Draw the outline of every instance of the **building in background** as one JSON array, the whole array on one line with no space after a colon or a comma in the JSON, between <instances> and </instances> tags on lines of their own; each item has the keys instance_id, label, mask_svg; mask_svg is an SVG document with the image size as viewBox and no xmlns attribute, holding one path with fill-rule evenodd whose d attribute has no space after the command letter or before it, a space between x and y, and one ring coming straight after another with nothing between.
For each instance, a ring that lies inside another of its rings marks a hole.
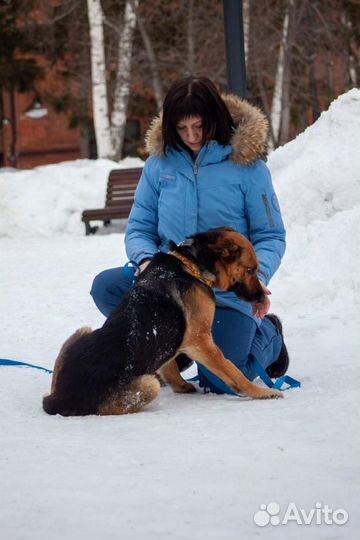
<instances>
[{"instance_id":1,"label":"building in background","mask_svg":"<svg viewBox=\"0 0 360 540\"><path fill-rule=\"evenodd\" d=\"M54 0L17 0L0 4L0 86L0 166L24 168L79 158L97 158L97 153L92 115L90 45L86 2ZM263 110L269 120L273 149L294 137L317 119L319 115L338 95L360 84L360 44L358 30L360 22L360 0L350 0L340 5L336 0L323 0L313 3L273 1L268 3L243 1L247 8L246 34L248 99ZM140 2L134 42L130 92L123 155L139 155L144 158L143 136L151 119L160 108L165 92L173 80L190 74L209 75L222 91L227 88L222 0L189 2L174 0L154 0L154 2ZM122 26L125 1L100 0L104 11L104 28L106 56L106 79L111 115L117 77L119 30ZM10 85L7 70L2 68L7 47L12 54L11 59L36 60L43 73L31 87L18 91L18 80ZM25 26L30 35L30 47L24 46L20 49L11 29L17 26L19 37ZM282 73L282 98L274 105L275 88L278 73ZM291 24L284 24L288 17L286 5L292 6ZM14 24L9 24L3 15L6 11L13 15ZM283 42L285 54L281 54Z\"/></svg>"},{"instance_id":2,"label":"building in background","mask_svg":"<svg viewBox=\"0 0 360 540\"><path fill-rule=\"evenodd\" d=\"M0 166L4 167L31 168L38 165L54 163L61 161L76 159L81 157L81 140L79 128L70 129L68 115L63 113L59 114L48 104L44 105L33 93L16 93L12 96L10 92L3 91L2 98L3 124L0 141Z\"/></svg>"}]
</instances>

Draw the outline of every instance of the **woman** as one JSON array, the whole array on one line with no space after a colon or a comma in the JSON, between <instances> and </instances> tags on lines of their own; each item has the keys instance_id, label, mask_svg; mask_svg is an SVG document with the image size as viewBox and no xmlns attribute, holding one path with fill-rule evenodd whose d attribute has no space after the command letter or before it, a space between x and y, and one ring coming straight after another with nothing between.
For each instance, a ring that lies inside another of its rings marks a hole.
<instances>
[{"instance_id":1,"label":"woman","mask_svg":"<svg viewBox=\"0 0 360 540\"><path fill-rule=\"evenodd\" d=\"M265 155L267 134L267 121L260 111L234 96L221 97L213 83L205 77L191 77L174 82L164 101L162 114L155 118L146 136L146 145L150 156L146 162L135 196L134 204L129 217L125 240L128 257L143 270L157 251L167 251L169 239L179 243L195 233L222 226L230 226L247 237L252 243L259 259L259 275L266 294L264 303L252 306L236 297L235 293L216 291L217 304L213 329L214 340L226 356L252 381L257 375L256 360L273 377L281 376L286 372L289 360L283 340L281 323L275 315L268 315L270 304L267 284L279 266L285 249L285 232L276 196L272 185L270 173L262 159ZM109 315L132 283L132 276L121 267L102 272L95 278L92 289L93 300L105 316ZM201 386L217 393L231 393L230 389L219 379L199 364L199 381Z\"/></svg>"}]
</instances>

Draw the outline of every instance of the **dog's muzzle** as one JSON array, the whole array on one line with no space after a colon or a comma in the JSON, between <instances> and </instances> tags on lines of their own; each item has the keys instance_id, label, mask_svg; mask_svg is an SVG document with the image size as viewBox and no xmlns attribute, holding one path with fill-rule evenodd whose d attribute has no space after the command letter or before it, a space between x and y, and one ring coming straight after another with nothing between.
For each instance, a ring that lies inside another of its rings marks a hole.
<instances>
[{"instance_id":1,"label":"dog's muzzle","mask_svg":"<svg viewBox=\"0 0 360 540\"><path fill-rule=\"evenodd\" d=\"M236 282L229 290L233 292L240 298L248 302L264 302L265 296L263 290L260 285L254 292L250 290L241 282Z\"/></svg>"}]
</instances>

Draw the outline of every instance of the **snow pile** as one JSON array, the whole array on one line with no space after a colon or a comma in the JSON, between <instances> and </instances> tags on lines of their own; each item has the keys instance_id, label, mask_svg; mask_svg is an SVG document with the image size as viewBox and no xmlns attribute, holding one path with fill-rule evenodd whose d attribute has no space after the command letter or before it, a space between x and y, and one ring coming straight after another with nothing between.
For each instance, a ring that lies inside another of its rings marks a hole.
<instances>
[{"instance_id":1,"label":"snow pile","mask_svg":"<svg viewBox=\"0 0 360 540\"><path fill-rule=\"evenodd\" d=\"M322 113L317 122L294 140L270 155L269 164L280 201L288 233L288 246L286 256L275 282L281 280L281 294L291 300L292 305L302 304L308 298L315 309L319 308L318 302L334 302L334 296L338 300L334 310L339 309L345 313L351 304L358 304L360 300L360 283L358 271L360 264L359 234L360 210L360 90L353 89L333 102L328 111ZM293 288L293 278L298 286Z\"/></svg>"},{"instance_id":2,"label":"snow pile","mask_svg":"<svg viewBox=\"0 0 360 540\"><path fill-rule=\"evenodd\" d=\"M271 154L269 160L269 165L276 182L277 191L281 199L282 208L287 218L287 225L306 225L318 220L328 220L340 212L359 207L360 201L360 90L353 89L333 102L328 111L323 112L317 122L308 128L295 139Z\"/></svg>"},{"instance_id":3,"label":"snow pile","mask_svg":"<svg viewBox=\"0 0 360 540\"><path fill-rule=\"evenodd\" d=\"M31 170L4 172L0 175L0 236L16 237L21 236L49 236L60 233L68 233L83 234L84 226L81 222L81 214L84 209L93 208L102 208L105 202L106 186L108 175L111 169L143 166L143 162L136 158L128 158L119 163L108 160L80 160L52 165L42 166Z\"/></svg>"}]
</instances>

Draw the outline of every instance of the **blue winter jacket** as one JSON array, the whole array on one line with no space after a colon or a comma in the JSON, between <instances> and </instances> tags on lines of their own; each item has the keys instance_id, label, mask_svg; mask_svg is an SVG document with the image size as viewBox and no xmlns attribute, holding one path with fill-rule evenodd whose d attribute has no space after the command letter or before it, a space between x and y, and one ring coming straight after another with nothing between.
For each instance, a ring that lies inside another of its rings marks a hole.
<instances>
[{"instance_id":1,"label":"blue winter jacket","mask_svg":"<svg viewBox=\"0 0 360 540\"><path fill-rule=\"evenodd\" d=\"M229 145L223 146L214 141L205 144L194 162L187 151L169 149L164 156L161 151L161 117L157 118L151 127L147 137L148 148L152 154L146 162L135 196L134 204L129 217L125 241L128 258L138 263L160 251L168 251L169 240L179 243L189 236L215 227L230 226L248 238L255 248L259 261L259 277L266 285L279 266L285 249L285 232L278 202L272 185L270 172L262 159L266 137L266 122L261 112L238 98L231 96L224 99L231 100L229 109L235 120L240 118L239 125ZM252 316L251 306L237 298L235 294L216 290L217 305L231 307Z\"/></svg>"}]
</instances>

